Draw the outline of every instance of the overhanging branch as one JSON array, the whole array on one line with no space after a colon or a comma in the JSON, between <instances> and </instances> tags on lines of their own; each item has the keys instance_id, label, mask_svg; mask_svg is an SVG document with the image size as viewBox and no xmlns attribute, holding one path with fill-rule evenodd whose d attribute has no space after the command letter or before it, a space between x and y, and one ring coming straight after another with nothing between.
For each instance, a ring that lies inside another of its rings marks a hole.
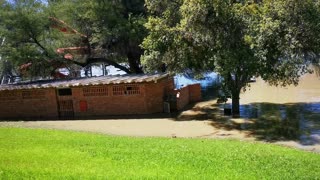
<instances>
[{"instance_id":1,"label":"overhanging branch","mask_svg":"<svg viewBox=\"0 0 320 180\"><path fill-rule=\"evenodd\" d=\"M128 74L132 74L132 72L126 67L114 61L108 59L106 58L100 57L98 58L87 58L87 61L84 63L75 61L71 61L73 63L82 67L85 67L91 64L99 63L103 62L109 64L107 65L111 65L127 73ZM70 63L70 60L68 60L69 61Z\"/></svg>"}]
</instances>

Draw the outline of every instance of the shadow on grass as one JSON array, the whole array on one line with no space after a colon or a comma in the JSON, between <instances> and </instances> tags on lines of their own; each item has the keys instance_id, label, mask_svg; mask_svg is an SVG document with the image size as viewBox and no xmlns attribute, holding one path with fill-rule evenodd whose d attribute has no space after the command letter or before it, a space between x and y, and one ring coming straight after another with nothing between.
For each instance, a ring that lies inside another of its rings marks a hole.
<instances>
[{"instance_id":1,"label":"shadow on grass","mask_svg":"<svg viewBox=\"0 0 320 180\"><path fill-rule=\"evenodd\" d=\"M223 105L209 102L204 106L195 106L191 109L183 112L177 116L176 120L180 121L195 120L211 120L210 125L216 128L228 130L238 130L247 132L248 136L255 137L256 139L270 142L291 140L299 142L302 145L311 145L320 144L320 102L312 103L296 103L284 104L262 103L256 103L245 105L241 105L240 110L241 117L236 119L229 116L224 116L223 111Z\"/></svg>"}]
</instances>

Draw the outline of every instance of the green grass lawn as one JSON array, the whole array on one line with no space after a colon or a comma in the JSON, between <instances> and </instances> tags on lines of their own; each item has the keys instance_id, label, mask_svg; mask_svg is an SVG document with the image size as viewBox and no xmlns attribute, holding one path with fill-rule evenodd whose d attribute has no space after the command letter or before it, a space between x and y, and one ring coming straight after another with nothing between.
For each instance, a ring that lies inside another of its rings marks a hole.
<instances>
[{"instance_id":1,"label":"green grass lawn","mask_svg":"<svg viewBox=\"0 0 320 180\"><path fill-rule=\"evenodd\" d=\"M126 179L241 179L320 179L320 155L316 154L269 144L245 142L234 140L190 139L118 137L86 133L51 130L8 128L0 128L0 179Z\"/></svg>"}]
</instances>

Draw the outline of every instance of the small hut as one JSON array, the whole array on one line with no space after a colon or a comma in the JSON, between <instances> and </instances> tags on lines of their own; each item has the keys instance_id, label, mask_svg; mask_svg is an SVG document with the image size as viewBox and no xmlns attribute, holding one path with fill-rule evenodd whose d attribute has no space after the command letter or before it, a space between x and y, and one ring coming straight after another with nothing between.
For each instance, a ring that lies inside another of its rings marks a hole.
<instances>
[{"instance_id":1,"label":"small hut","mask_svg":"<svg viewBox=\"0 0 320 180\"><path fill-rule=\"evenodd\" d=\"M106 76L65 80L43 80L31 82L4 85L0 86L0 119L24 119L28 118L45 119L66 119L100 117L111 115L149 114L155 113L164 112L164 105L169 98L181 92L174 89L174 79L167 74L154 74L152 75L134 75L112 76ZM200 85L191 85L182 90L184 97L179 97L169 104L171 105L170 109L180 109L190 102L200 100L201 96Z\"/></svg>"}]
</instances>

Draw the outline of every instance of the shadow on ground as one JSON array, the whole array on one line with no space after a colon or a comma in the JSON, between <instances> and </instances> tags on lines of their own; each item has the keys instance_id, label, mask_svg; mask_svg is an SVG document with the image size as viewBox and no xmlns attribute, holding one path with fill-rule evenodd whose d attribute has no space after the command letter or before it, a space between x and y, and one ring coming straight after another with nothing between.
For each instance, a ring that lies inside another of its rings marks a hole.
<instances>
[{"instance_id":1,"label":"shadow on ground","mask_svg":"<svg viewBox=\"0 0 320 180\"><path fill-rule=\"evenodd\" d=\"M296 103L284 104L262 103L256 103L245 105L241 105L240 110L241 117L236 119L229 116L225 116L223 112L224 105L218 104L213 100L202 104L198 104L191 108L180 113L176 119L177 121L200 120L211 120L210 125L216 128L228 130L238 130L247 132L248 136L256 138L256 139L271 142L292 140L298 142L303 145L311 145L320 144L320 102L314 103Z\"/></svg>"},{"instance_id":2,"label":"shadow on ground","mask_svg":"<svg viewBox=\"0 0 320 180\"><path fill-rule=\"evenodd\" d=\"M130 120L149 119L156 119L167 118L171 118L175 119L179 114L179 112L175 112L171 113L162 113L146 114L142 114L122 115L117 115L97 116L78 117L62 118L54 118L56 119L34 117L30 118L23 118L25 117L11 119L9 118L4 119L0 119L0 122L7 122L26 121L53 121L58 120L56 121L73 120L118 120L116 119L123 120L123 119Z\"/></svg>"}]
</instances>

